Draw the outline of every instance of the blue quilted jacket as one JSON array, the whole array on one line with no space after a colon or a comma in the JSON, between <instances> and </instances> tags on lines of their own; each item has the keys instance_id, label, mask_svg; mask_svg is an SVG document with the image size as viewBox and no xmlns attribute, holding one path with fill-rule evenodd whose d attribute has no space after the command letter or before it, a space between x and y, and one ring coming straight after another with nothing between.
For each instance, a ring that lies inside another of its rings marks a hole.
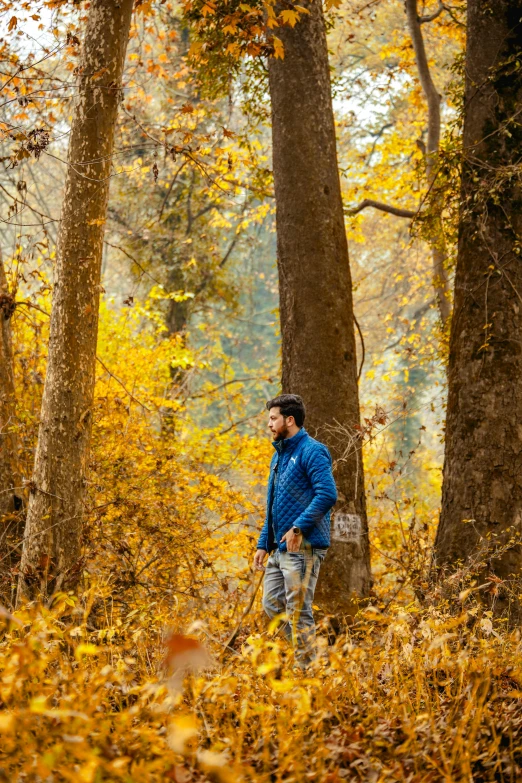
<instances>
[{"instance_id":1,"label":"blue quilted jacket","mask_svg":"<svg viewBox=\"0 0 522 783\"><path fill-rule=\"evenodd\" d=\"M332 461L327 447L310 436L303 427L293 437L272 443L276 450L271 462L267 499L267 511L265 520L256 548L271 551L277 547L282 551L286 551L286 542L281 543L282 536L294 525L300 528L306 541L314 548L327 548L330 544L330 511L337 499L337 493L332 471ZM270 512L275 483L275 493L271 519ZM277 483L275 481L277 465Z\"/></svg>"}]
</instances>

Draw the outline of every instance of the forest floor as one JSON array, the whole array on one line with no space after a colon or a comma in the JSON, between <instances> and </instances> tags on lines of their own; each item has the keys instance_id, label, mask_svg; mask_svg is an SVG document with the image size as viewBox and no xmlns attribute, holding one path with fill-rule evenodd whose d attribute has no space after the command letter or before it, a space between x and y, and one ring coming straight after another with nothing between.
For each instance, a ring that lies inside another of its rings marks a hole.
<instances>
[{"instance_id":1,"label":"forest floor","mask_svg":"<svg viewBox=\"0 0 522 783\"><path fill-rule=\"evenodd\" d=\"M233 649L227 649L204 623L195 623L189 636L164 636L169 618L139 609L110 623L110 614L92 591L79 597L59 596L50 609L26 607L13 615L4 612L0 649L2 710L0 714L0 781L176 781L180 783L210 780L225 783L240 781L402 781L412 783L443 781L518 781L522 774L522 662L520 632L503 630L482 607L467 596L453 613L415 606L389 607L385 614L371 607L360 613L352 627L330 643L321 630L322 659L303 675L295 672L292 653L271 627L265 633L245 626ZM256 607L246 623L260 619Z\"/></svg>"}]
</instances>

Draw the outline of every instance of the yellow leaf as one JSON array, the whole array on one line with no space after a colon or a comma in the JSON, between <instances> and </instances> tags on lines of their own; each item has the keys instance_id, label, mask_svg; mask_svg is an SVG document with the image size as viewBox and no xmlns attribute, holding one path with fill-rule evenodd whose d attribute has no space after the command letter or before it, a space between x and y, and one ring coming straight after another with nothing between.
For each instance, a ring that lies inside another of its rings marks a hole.
<instances>
[{"instance_id":1,"label":"yellow leaf","mask_svg":"<svg viewBox=\"0 0 522 783\"><path fill-rule=\"evenodd\" d=\"M279 668L279 662L274 662L272 663L266 663L262 664L257 667L257 673L261 675L262 674L266 674Z\"/></svg>"},{"instance_id":2,"label":"yellow leaf","mask_svg":"<svg viewBox=\"0 0 522 783\"><path fill-rule=\"evenodd\" d=\"M284 47L282 41L274 35L273 41L274 51L274 58L284 60Z\"/></svg>"},{"instance_id":3,"label":"yellow leaf","mask_svg":"<svg viewBox=\"0 0 522 783\"><path fill-rule=\"evenodd\" d=\"M96 645L89 643L80 643L74 653L76 660L80 660L83 655L91 656L98 655L99 649Z\"/></svg>"},{"instance_id":4,"label":"yellow leaf","mask_svg":"<svg viewBox=\"0 0 522 783\"><path fill-rule=\"evenodd\" d=\"M226 49L226 54L232 55L232 56L237 58L239 56L240 52L240 46L238 42L229 43Z\"/></svg>"},{"instance_id":5,"label":"yellow leaf","mask_svg":"<svg viewBox=\"0 0 522 783\"><path fill-rule=\"evenodd\" d=\"M201 42L193 42L190 47L189 49L189 53L188 53L190 57L196 57L200 54L203 47L203 43Z\"/></svg>"},{"instance_id":6,"label":"yellow leaf","mask_svg":"<svg viewBox=\"0 0 522 783\"><path fill-rule=\"evenodd\" d=\"M93 783L99 763L98 760L93 758L81 767L77 774L79 780L83 783Z\"/></svg>"},{"instance_id":7,"label":"yellow leaf","mask_svg":"<svg viewBox=\"0 0 522 783\"><path fill-rule=\"evenodd\" d=\"M168 743L171 749L176 753L183 754L187 743L197 735L198 728L193 716L184 715L177 718L170 723L168 734Z\"/></svg>"},{"instance_id":8,"label":"yellow leaf","mask_svg":"<svg viewBox=\"0 0 522 783\"><path fill-rule=\"evenodd\" d=\"M30 703L30 711L34 713L44 713L46 710L46 696L39 696L32 699Z\"/></svg>"},{"instance_id":9,"label":"yellow leaf","mask_svg":"<svg viewBox=\"0 0 522 783\"><path fill-rule=\"evenodd\" d=\"M292 10L284 10L280 12L280 17L285 24L289 24L293 28L299 19L299 15L296 11Z\"/></svg>"},{"instance_id":10,"label":"yellow leaf","mask_svg":"<svg viewBox=\"0 0 522 783\"><path fill-rule=\"evenodd\" d=\"M277 693L286 693L293 689L296 683L291 679L287 679L285 680L271 680L270 683L271 688Z\"/></svg>"},{"instance_id":11,"label":"yellow leaf","mask_svg":"<svg viewBox=\"0 0 522 783\"><path fill-rule=\"evenodd\" d=\"M14 723L15 723L13 715L8 713L0 714L0 732L8 733L14 730Z\"/></svg>"}]
</instances>

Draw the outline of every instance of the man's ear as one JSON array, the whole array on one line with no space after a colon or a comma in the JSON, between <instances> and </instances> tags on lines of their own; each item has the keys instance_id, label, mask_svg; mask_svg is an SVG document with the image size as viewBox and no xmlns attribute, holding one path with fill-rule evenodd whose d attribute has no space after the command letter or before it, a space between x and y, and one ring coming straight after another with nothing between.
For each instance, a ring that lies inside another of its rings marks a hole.
<instances>
[{"instance_id":1,"label":"man's ear","mask_svg":"<svg viewBox=\"0 0 522 783\"><path fill-rule=\"evenodd\" d=\"M295 424L295 418L291 415L290 415L286 417L286 422L288 426L293 426L291 425Z\"/></svg>"}]
</instances>

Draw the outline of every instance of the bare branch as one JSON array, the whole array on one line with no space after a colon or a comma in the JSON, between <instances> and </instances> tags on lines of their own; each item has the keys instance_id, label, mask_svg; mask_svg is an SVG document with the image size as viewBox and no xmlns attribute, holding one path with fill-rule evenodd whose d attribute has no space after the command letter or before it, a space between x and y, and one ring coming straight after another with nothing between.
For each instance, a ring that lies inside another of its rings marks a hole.
<instances>
[{"instance_id":1,"label":"bare branch","mask_svg":"<svg viewBox=\"0 0 522 783\"><path fill-rule=\"evenodd\" d=\"M357 377L357 381L359 382L361 377L365 359L365 345L363 336L362 331L359 324L355 314L353 316L358 332L360 338L361 346L361 359Z\"/></svg>"},{"instance_id":2,"label":"bare branch","mask_svg":"<svg viewBox=\"0 0 522 783\"><path fill-rule=\"evenodd\" d=\"M371 207L376 209L399 217L408 218L414 218L419 212L397 207L396 207L371 199L364 199L357 207L347 210L347 215L355 215L366 208Z\"/></svg>"},{"instance_id":3,"label":"bare branch","mask_svg":"<svg viewBox=\"0 0 522 783\"><path fill-rule=\"evenodd\" d=\"M111 243L104 239L104 244L107 246L117 250L124 254L128 258L139 268L142 273L150 278L155 283L159 286L163 287L163 284L148 272L140 263L135 257L130 254L127 250L120 246Z\"/></svg>"},{"instance_id":4,"label":"bare branch","mask_svg":"<svg viewBox=\"0 0 522 783\"><path fill-rule=\"evenodd\" d=\"M439 6L437 10L432 13L428 15L421 16L418 18L419 24L428 23L435 20L442 12L446 10L446 9L443 3L439 1Z\"/></svg>"},{"instance_id":5,"label":"bare branch","mask_svg":"<svg viewBox=\"0 0 522 783\"><path fill-rule=\"evenodd\" d=\"M189 161L185 158L175 173L165 196L162 204L160 210L157 221L160 222L162 218L163 213L174 186L176 182L178 177L181 173Z\"/></svg>"},{"instance_id":6,"label":"bare branch","mask_svg":"<svg viewBox=\"0 0 522 783\"><path fill-rule=\"evenodd\" d=\"M227 250L224 255L219 264L219 268L223 268L227 262L238 241L238 235L236 234L232 240Z\"/></svg>"},{"instance_id":7,"label":"bare branch","mask_svg":"<svg viewBox=\"0 0 522 783\"><path fill-rule=\"evenodd\" d=\"M252 415L233 423L233 424L217 433L218 436L221 436L227 433L236 427L240 425L258 417L260 415L257 413Z\"/></svg>"},{"instance_id":8,"label":"bare branch","mask_svg":"<svg viewBox=\"0 0 522 783\"><path fill-rule=\"evenodd\" d=\"M96 359L109 376L115 380L123 389L125 391L132 401L136 402L138 405L149 412L151 412L149 408L129 391L121 380L115 375L114 375L100 358L99 356L96 356Z\"/></svg>"},{"instance_id":9,"label":"bare branch","mask_svg":"<svg viewBox=\"0 0 522 783\"><path fill-rule=\"evenodd\" d=\"M198 394L189 395L184 399L188 400L191 399L204 398L232 384L243 383L254 381L264 380L263 376L249 376L247 377L232 379L223 383L203 392L197 393Z\"/></svg>"},{"instance_id":10,"label":"bare branch","mask_svg":"<svg viewBox=\"0 0 522 783\"><path fill-rule=\"evenodd\" d=\"M385 131L390 128L393 127L394 123L388 122L383 125L378 131L374 133L370 133L371 136L374 137L374 141L372 147L365 163L365 166L368 167L375 152L377 143Z\"/></svg>"}]
</instances>

